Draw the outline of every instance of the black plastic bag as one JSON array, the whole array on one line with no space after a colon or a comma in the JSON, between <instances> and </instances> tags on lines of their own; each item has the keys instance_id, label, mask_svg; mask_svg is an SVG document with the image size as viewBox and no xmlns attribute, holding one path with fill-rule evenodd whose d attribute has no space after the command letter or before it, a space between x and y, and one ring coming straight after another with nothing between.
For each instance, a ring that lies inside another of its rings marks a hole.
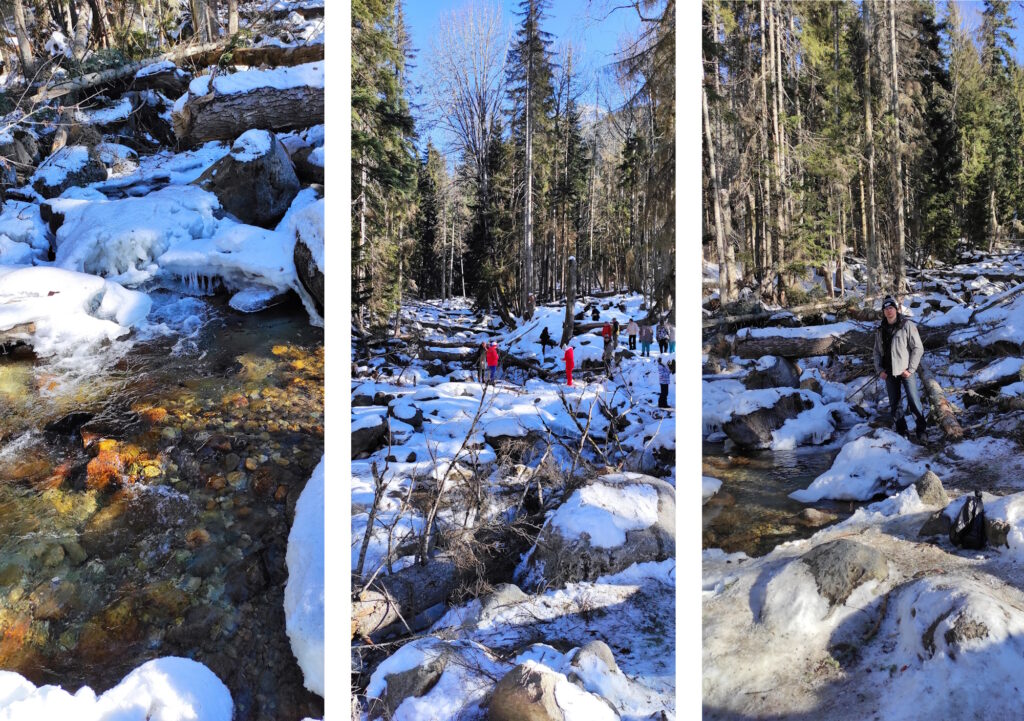
<instances>
[{"instance_id":1,"label":"black plastic bag","mask_svg":"<svg viewBox=\"0 0 1024 721\"><path fill-rule=\"evenodd\" d=\"M950 541L955 545L967 549L983 549L986 544L986 537L984 523L985 518L981 492L977 490L973 496L967 499L950 527L949 534Z\"/></svg>"}]
</instances>

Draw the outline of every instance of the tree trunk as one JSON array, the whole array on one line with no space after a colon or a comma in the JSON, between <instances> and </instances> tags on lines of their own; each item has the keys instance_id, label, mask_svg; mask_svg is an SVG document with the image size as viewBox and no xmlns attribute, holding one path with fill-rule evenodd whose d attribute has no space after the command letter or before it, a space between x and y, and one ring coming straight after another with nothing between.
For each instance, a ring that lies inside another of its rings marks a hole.
<instances>
[{"instance_id":1,"label":"tree trunk","mask_svg":"<svg viewBox=\"0 0 1024 721\"><path fill-rule=\"evenodd\" d=\"M24 77L27 82L32 82L37 71L37 65L33 53L26 26L25 14L23 0L13 0L13 10L15 30L18 42L18 51Z\"/></svg>"},{"instance_id":2,"label":"tree trunk","mask_svg":"<svg viewBox=\"0 0 1024 721\"><path fill-rule=\"evenodd\" d=\"M893 168L894 204L896 213L897 235L894 288L895 292L902 294L905 290L905 231L902 150L900 134L898 79L898 60L895 24L895 0L889 0L891 72L890 84L891 88L891 110L894 122L893 155Z\"/></svg>"},{"instance_id":3,"label":"tree trunk","mask_svg":"<svg viewBox=\"0 0 1024 721\"><path fill-rule=\"evenodd\" d=\"M74 36L72 53L75 60L79 62L83 61L88 50L88 42L90 21L92 13L91 7L86 2L82 2L78 7L78 17Z\"/></svg>"},{"instance_id":4,"label":"tree trunk","mask_svg":"<svg viewBox=\"0 0 1024 721\"><path fill-rule=\"evenodd\" d=\"M577 265L575 256L570 256L568 260L568 272L569 280L566 291L566 301L565 316L563 324L563 329L560 341L560 346L567 344L572 340L574 328L575 284L576 269Z\"/></svg>"},{"instance_id":5,"label":"tree trunk","mask_svg":"<svg viewBox=\"0 0 1024 721\"><path fill-rule=\"evenodd\" d=\"M721 187L715 159L714 142L711 131L706 90L702 84L702 106L704 125L704 132L709 160L710 172L713 184L712 188L715 233L719 266L720 290L721 300L723 304L731 301L734 297L734 290L731 277L729 272L725 245L728 241L725 237L723 225L723 217L720 200Z\"/></svg>"},{"instance_id":6,"label":"tree trunk","mask_svg":"<svg viewBox=\"0 0 1024 721\"><path fill-rule=\"evenodd\" d=\"M521 307L527 308L529 295L533 292L533 160L532 156L533 148L533 127L531 115L532 105L532 56L528 62L527 73L525 119L525 180L524 209L523 254L522 270L523 274L523 283L521 295Z\"/></svg>"},{"instance_id":7,"label":"tree trunk","mask_svg":"<svg viewBox=\"0 0 1024 721\"><path fill-rule=\"evenodd\" d=\"M873 0L863 0L863 14L865 33L864 104L865 122L865 141L866 145L868 174L866 183L868 194L867 220L868 270L868 293L881 282L879 270L880 265L876 232L875 189L874 170L875 166L871 98L871 59L872 37L869 6Z\"/></svg>"},{"instance_id":8,"label":"tree trunk","mask_svg":"<svg viewBox=\"0 0 1024 721\"><path fill-rule=\"evenodd\" d=\"M956 419L951 406L944 395L941 387L933 377L925 364L921 362L918 371L929 398L933 419L948 439L957 441L963 437L963 430Z\"/></svg>"},{"instance_id":9,"label":"tree trunk","mask_svg":"<svg viewBox=\"0 0 1024 721\"><path fill-rule=\"evenodd\" d=\"M238 31L238 24L239 20L238 15L238 0L228 0L228 35L235 35Z\"/></svg>"},{"instance_id":10,"label":"tree trunk","mask_svg":"<svg viewBox=\"0 0 1024 721\"><path fill-rule=\"evenodd\" d=\"M93 24L93 32L97 47L109 48L113 46L113 42L109 27L106 9L105 0L88 0L92 12Z\"/></svg>"}]
</instances>

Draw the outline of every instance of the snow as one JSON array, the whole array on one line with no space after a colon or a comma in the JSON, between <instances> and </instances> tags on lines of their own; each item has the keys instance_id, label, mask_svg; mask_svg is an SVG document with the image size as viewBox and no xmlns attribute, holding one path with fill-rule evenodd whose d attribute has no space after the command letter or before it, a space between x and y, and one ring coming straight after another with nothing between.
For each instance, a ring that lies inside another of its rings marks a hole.
<instances>
[{"instance_id":1,"label":"snow","mask_svg":"<svg viewBox=\"0 0 1024 721\"><path fill-rule=\"evenodd\" d=\"M231 154L234 159L240 162L251 162L269 153L274 143L274 138L267 130L255 129L250 129L238 137L232 145Z\"/></svg>"},{"instance_id":2,"label":"snow","mask_svg":"<svg viewBox=\"0 0 1024 721\"><path fill-rule=\"evenodd\" d=\"M161 73L170 70L175 70L177 75L183 75L183 72L179 70L172 60L164 60L147 65L136 72L135 77L140 78L155 74Z\"/></svg>"},{"instance_id":3,"label":"snow","mask_svg":"<svg viewBox=\"0 0 1024 721\"><path fill-rule=\"evenodd\" d=\"M918 453L915 446L899 435L885 429L879 429L845 444L828 471L817 477L807 489L799 490L789 494L791 498L806 503L812 503L823 499L846 500L868 500L893 484L904 486L919 478L928 468L924 461L916 460Z\"/></svg>"},{"instance_id":4,"label":"snow","mask_svg":"<svg viewBox=\"0 0 1024 721\"><path fill-rule=\"evenodd\" d=\"M92 689L84 687L72 695L58 686L36 687L18 674L10 671L0 671L0 721L37 721L41 719L67 718L79 721L231 721L234 712L233 703L228 689L205 665L189 659L176 657L165 657L149 661L132 671L116 686L97 697Z\"/></svg>"},{"instance_id":5,"label":"snow","mask_svg":"<svg viewBox=\"0 0 1024 721\"><path fill-rule=\"evenodd\" d=\"M831 324L790 328L773 326L765 328L742 328L736 334L737 340L747 338L772 338L776 337L791 338L820 339L839 336L852 330L861 330L863 325L850 321Z\"/></svg>"},{"instance_id":6,"label":"snow","mask_svg":"<svg viewBox=\"0 0 1024 721\"><path fill-rule=\"evenodd\" d=\"M323 457L302 492L296 504L294 520L289 534L286 558L288 577L284 597L286 628L293 652L303 672L305 687L323 697L325 693L324 662L325 533L324 518L325 511L324 462Z\"/></svg>"},{"instance_id":7,"label":"snow","mask_svg":"<svg viewBox=\"0 0 1024 721\"><path fill-rule=\"evenodd\" d=\"M125 336L148 315L151 305L149 297L142 293L126 289L116 283L94 276L55 268L0 266L0 331L34 323L34 329L30 332L32 345L37 355L76 354L86 347Z\"/></svg>"},{"instance_id":8,"label":"snow","mask_svg":"<svg viewBox=\"0 0 1024 721\"><path fill-rule=\"evenodd\" d=\"M213 83L215 92L222 95L242 93L265 89L274 89L283 90L303 87L324 88L324 61L320 61L291 67L283 67L270 70L249 70L226 75L218 74ZM210 93L210 75L195 77L191 82L186 96L202 96ZM175 111L180 110L176 102Z\"/></svg>"},{"instance_id":9,"label":"snow","mask_svg":"<svg viewBox=\"0 0 1024 721\"><path fill-rule=\"evenodd\" d=\"M846 404L824 404L818 403L815 398L815 404L812 408L802 412L794 418L789 419L778 429L772 432L771 450L792 450L799 445L810 444L819 445L828 441L832 438L837 425L832 413L837 413ZM808 396L817 395L806 392Z\"/></svg>"},{"instance_id":10,"label":"snow","mask_svg":"<svg viewBox=\"0 0 1024 721\"><path fill-rule=\"evenodd\" d=\"M79 110L75 112L75 121L81 123L95 125L106 125L127 120L130 116L133 110L133 106L130 98L121 98L118 102L111 106L93 110L83 111Z\"/></svg>"},{"instance_id":11,"label":"snow","mask_svg":"<svg viewBox=\"0 0 1024 721\"><path fill-rule=\"evenodd\" d=\"M721 480L707 476L702 476L702 497L705 502L713 496L721 488L722 482Z\"/></svg>"},{"instance_id":12,"label":"snow","mask_svg":"<svg viewBox=\"0 0 1024 721\"><path fill-rule=\"evenodd\" d=\"M574 492L567 501L555 511L551 518L551 523L565 539L576 539L587 533L591 545L600 548L612 548L624 545L627 531L645 529L658 521L658 494L653 487L643 484L620 486L596 482Z\"/></svg>"},{"instance_id":13,"label":"snow","mask_svg":"<svg viewBox=\"0 0 1024 721\"><path fill-rule=\"evenodd\" d=\"M43 184L50 187L59 186L69 174L80 171L87 163L89 159L89 150L84 146L67 146L62 148L45 160L39 167L30 180L30 184L42 179Z\"/></svg>"},{"instance_id":14,"label":"snow","mask_svg":"<svg viewBox=\"0 0 1024 721\"><path fill-rule=\"evenodd\" d=\"M324 237L325 201L321 199L300 210L295 217L294 224L300 240L310 249L314 261L321 272L326 272Z\"/></svg>"}]
</instances>

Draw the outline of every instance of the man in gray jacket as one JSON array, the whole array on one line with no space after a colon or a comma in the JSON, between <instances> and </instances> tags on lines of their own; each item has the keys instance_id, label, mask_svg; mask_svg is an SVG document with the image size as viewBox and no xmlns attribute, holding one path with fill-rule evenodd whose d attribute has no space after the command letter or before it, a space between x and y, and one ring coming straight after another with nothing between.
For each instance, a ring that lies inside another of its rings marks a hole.
<instances>
[{"instance_id":1,"label":"man in gray jacket","mask_svg":"<svg viewBox=\"0 0 1024 721\"><path fill-rule=\"evenodd\" d=\"M925 440L927 423L920 399L915 375L923 355L923 346L916 325L900 313L898 305L894 298L887 296L883 302L882 308L884 317L875 335L874 350L874 364L876 372L885 382L894 426L900 434L906 436L908 432L906 421L900 405L902 389L906 390L908 409L917 417L916 433L919 440Z\"/></svg>"}]
</instances>

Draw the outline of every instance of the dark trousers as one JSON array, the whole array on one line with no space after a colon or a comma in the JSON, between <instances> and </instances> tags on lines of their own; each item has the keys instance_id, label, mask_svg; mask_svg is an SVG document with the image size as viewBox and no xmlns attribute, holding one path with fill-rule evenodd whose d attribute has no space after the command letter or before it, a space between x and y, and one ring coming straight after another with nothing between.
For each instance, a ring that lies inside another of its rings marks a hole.
<instances>
[{"instance_id":1,"label":"dark trousers","mask_svg":"<svg viewBox=\"0 0 1024 721\"><path fill-rule=\"evenodd\" d=\"M668 342L664 339L658 339L659 352L663 354L667 352Z\"/></svg>"},{"instance_id":2,"label":"dark trousers","mask_svg":"<svg viewBox=\"0 0 1024 721\"><path fill-rule=\"evenodd\" d=\"M628 346L629 350L636 351L636 345L637 337L634 333L634 335L628 335Z\"/></svg>"},{"instance_id":3,"label":"dark trousers","mask_svg":"<svg viewBox=\"0 0 1024 721\"><path fill-rule=\"evenodd\" d=\"M660 391L658 405L659 408L665 408L669 407L667 401L669 385L662 383L660 386Z\"/></svg>"},{"instance_id":4,"label":"dark trousers","mask_svg":"<svg viewBox=\"0 0 1024 721\"><path fill-rule=\"evenodd\" d=\"M908 409L917 418L919 428L924 424L925 420L923 409L918 390L916 375L912 375L906 379L901 376L895 377L888 373L885 382L890 404L890 410L894 426L905 426L904 413L901 407L901 392L905 389L906 393Z\"/></svg>"},{"instance_id":5,"label":"dark trousers","mask_svg":"<svg viewBox=\"0 0 1024 721\"><path fill-rule=\"evenodd\" d=\"M478 366L477 370L478 372L478 382L482 384L485 382L486 366Z\"/></svg>"}]
</instances>

